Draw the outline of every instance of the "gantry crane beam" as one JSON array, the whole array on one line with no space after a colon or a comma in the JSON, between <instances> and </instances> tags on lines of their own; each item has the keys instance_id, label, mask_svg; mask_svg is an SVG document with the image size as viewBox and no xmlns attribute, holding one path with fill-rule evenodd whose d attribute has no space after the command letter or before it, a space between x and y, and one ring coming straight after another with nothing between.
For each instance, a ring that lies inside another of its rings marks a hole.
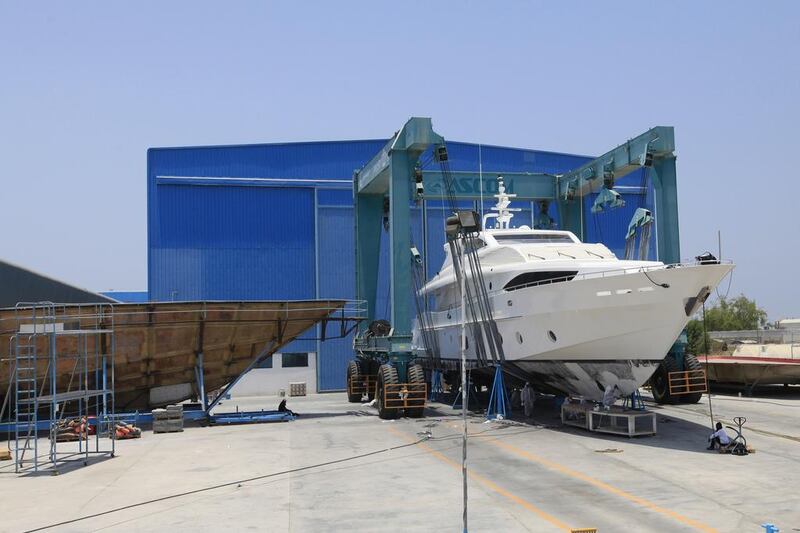
<instances>
[{"instance_id":1,"label":"gantry crane beam","mask_svg":"<svg viewBox=\"0 0 800 533\"><path fill-rule=\"evenodd\" d=\"M496 193L498 184L497 178L500 174L504 179L507 192L516 194L516 200L553 200L556 195L556 182L557 178L556 174L521 172L511 172L486 170L482 172L458 171L450 172L452 179L455 196L461 200L491 200ZM433 170L424 170L423 174L424 192L423 196L427 199L433 200L446 197L446 192L442 172Z\"/></svg>"},{"instance_id":2,"label":"gantry crane beam","mask_svg":"<svg viewBox=\"0 0 800 533\"><path fill-rule=\"evenodd\" d=\"M668 263L678 263L680 259L676 174L674 128L658 126L620 145L603 155L557 178L556 190L562 225L579 235L583 235L581 211L584 207L580 198L603 187L604 182L616 180L641 168L650 168L655 191L655 203L659 260Z\"/></svg>"}]
</instances>

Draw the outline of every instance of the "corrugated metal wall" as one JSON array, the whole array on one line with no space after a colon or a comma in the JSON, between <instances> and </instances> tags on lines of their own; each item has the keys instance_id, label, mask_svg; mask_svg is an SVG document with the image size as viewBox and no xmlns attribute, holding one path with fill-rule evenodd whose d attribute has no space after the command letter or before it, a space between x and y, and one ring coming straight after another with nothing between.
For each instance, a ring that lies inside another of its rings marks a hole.
<instances>
[{"instance_id":1,"label":"corrugated metal wall","mask_svg":"<svg viewBox=\"0 0 800 533\"><path fill-rule=\"evenodd\" d=\"M355 298L353 209L349 206L352 202L352 195L348 192L348 203L337 205L320 193L318 212L318 256L320 261L319 276L319 298ZM318 390L336 390L345 388L345 371L348 361L353 358L352 345L352 335L346 338L329 340L320 343L318 363ZM335 336L339 334L336 324L330 324L326 335Z\"/></svg>"},{"instance_id":2,"label":"corrugated metal wall","mask_svg":"<svg viewBox=\"0 0 800 533\"><path fill-rule=\"evenodd\" d=\"M310 188L287 188L220 186L191 186L159 184L157 189L160 211L159 230L151 235L150 267L160 274L151 280L150 292L158 300L234 299L239 300L268 299L306 299L315 297L314 285L308 282L314 279L315 263L314 236L314 190Z\"/></svg>"},{"instance_id":3,"label":"corrugated metal wall","mask_svg":"<svg viewBox=\"0 0 800 533\"><path fill-rule=\"evenodd\" d=\"M155 301L197 299L254 299L355 298L352 192L350 185L353 171L368 161L386 142L381 140L184 148L159 148L148 151L148 270L149 298ZM455 171L477 171L480 163L488 177L499 171L561 173L577 167L589 159L582 156L449 142L450 168ZM343 390L347 363L352 357L352 338L325 341L299 340L286 347L284 351L318 351L318 390ZM442 263L444 242L442 201L432 200L427 205L427 260L429 276L435 275ZM377 309L381 316L388 311L388 238L382 241ZM422 251L422 208L413 208L411 238ZM519 201L515 223L531 224L532 205ZM336 335L336 325L329 325L328 335ZM319 332L310 331L304 336L312 340ZM616 235L620 227L602 232ZM227 178L213 180L185 178ZM487 210L493 201L483 202Z\"/></svg>"}]
</instances>

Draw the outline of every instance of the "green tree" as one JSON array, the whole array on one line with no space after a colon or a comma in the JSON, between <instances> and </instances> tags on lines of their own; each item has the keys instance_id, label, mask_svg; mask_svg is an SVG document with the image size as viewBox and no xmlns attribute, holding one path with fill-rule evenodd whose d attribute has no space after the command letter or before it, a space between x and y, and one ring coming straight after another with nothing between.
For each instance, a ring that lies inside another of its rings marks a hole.
<instances>
[{"instance_id":1,"label":"green tree","mask_svg":"<svg viewBox=\"0 0 800 533\"><path fill-rule=\"evenodd\" d=\"M756 305L756 301L748 299L743 294L733 299L720 298L719 302L713 307L706 309L706 330L713 331L753 330L765 327L767 320L767 313Z\"/></svg>"},{"instance_id":2,"label":"green tree","mask_svg":"<svg viewBox=\"0 0 800 533\"><path fill-rule=\"evenodd\" d=\"M721 297L715 305L706 309L705 317L706 321L706 331L720 331L753 330L763 328L767 323L767 313L756 305L755 301L741 295L732 299ZM703 335L703 319L702 311L687 324L688 352L696 354L705 353L705 345ZM710 339L705 339L710 348Z\"/></svg>"},{"instance_id":3,"label":"green tree","mask_svg":"<svg viewBox=\"0 0 800 533\"><path fill-rule=\"evenodd\" d=\"M703 341L703 326L702 319L693 319L688 322L686 330L687 332L687 351L692 354L704 354L706 350L706 345ZM708 342L708 346L710 349L710 339L706 339Z\"/></svg>"}]
</instances>

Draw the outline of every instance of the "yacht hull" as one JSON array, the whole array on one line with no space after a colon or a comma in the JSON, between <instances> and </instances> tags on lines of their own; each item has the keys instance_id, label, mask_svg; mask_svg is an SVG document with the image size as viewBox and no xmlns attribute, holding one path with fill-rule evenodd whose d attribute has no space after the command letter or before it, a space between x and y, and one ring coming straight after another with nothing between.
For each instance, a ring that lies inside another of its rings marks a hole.
<instances>
[{"instance_id":1,"label":"yacht hull","mask_svg":"<svg viewBox=\"0 0 800 533\"><path fill-rule=\"evenodd\" d=\"M600 400L605 386L617 384L623 394L630 394L649 379L681 332L699 303L698 297L713 289L733 267L727 263L653 268L644 272L640 269L590 275L564 282L532 286L512 291L499 291L490 295L495 320L502 338L506 361L515 364L541 386L571 395ZM460 309L434 313L433 324L443 358L456 358L459 352L461 324ZM478 360L475 343L467 327L467 358Z\"/></svg>"}]
</instances>

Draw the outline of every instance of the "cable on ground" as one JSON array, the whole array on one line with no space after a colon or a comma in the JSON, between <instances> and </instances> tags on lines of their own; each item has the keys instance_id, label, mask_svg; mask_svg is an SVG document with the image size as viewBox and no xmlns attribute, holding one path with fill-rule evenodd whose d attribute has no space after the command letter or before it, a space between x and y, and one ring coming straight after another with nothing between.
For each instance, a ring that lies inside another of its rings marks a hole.
<instances>
[{"instance_id":1,"label":"cable on ground","mask_svg":"<svg viewBox=\"0 0 800 533\"><path fill-rule=\"evenodd\" d=\"M703 337L705 352L705 360L706 364L705 369L707 373L709 368L708 356L709 358L709 348L707 331L705 307L705 302L703 302L702 306L703 316ZM713 414L710 385L708 387L708 379L706 375L707 393L709 409L710 422L712 433L715 429Z\"/></svg>"},{"instance_id":2,"label":"cable on ground","mask_svg":"<svg viewBox=\"0 0 800 533\"><path fill-rule=\"evenodd\" d=\"M100 512L32 529L26 530L25 533L31 533L76 523L85 520L99 517L117 512L177 498L203 492L264 479L346 462L382 453L418 445L430 438L426 436L416 441L409 443L386 448L349 457L287 470L224 483L174 494L123 506Z\"/></svg>"}]
</instances>

